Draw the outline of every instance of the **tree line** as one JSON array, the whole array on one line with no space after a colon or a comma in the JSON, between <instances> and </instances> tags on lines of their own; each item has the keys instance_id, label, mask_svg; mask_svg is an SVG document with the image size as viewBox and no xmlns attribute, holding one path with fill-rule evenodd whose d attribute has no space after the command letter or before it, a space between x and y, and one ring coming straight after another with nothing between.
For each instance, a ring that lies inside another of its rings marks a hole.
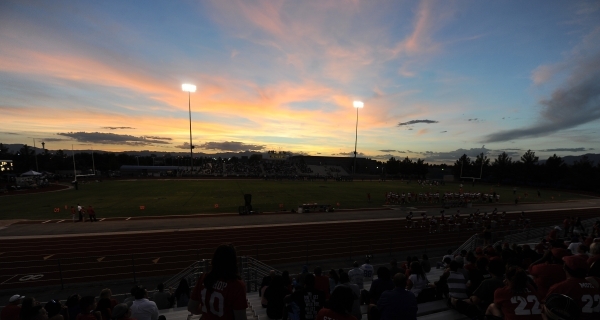
<instances>
[{"instance_id":1,"label":"tree line","mask_svg":"<svg viewBox=\"0 0 600 320\"><path fill-rule=\"evenodd\" d=\"M387 162L383 163L380 174L409 179L426 179L432 168L448 169L448 174L452 174L457 179L464 177L481 177L481 180L494 183L526 185L600 191L600 164L595 164L587 156L583 156L571 165L566 164L563 159L555 154L548 159L541 165L539 159L532 150L528 150L515 161L505 151L493 159L483 154L479 154L473 159L464 154L450 166L445 164L437 165L429 164L420 158L414 161L407 157L401 160L391 157ZM86 152L75 153L75 165L77 169L83 171L95 169L101 171L118 171L122 165L132 165L149 166L156 165L179 166L189 166L191 158L183 156L172 156L168 155L160 157L153 155L139 156L122 153L100 152L96 153ZM71 152L66 150L59 150L52 153L47 150L37 153L29 145L23 145L17 153L9 152L7 147L0 143L0 160L13 160L15 172L20 173L30 170L35 170L53 172L60 170L73 170L73 156ZM236 157L227 160L219 158L199 157L194 159L194 165L198 165L208 162L218 162L225 161L230 162L245 161L254 162L260 160L260 155L255 155L243 160Z\"/></svg>"},{"instance_id":2,"label":"tree line","mask_svg":"<svg viewBox=\"0 0 600 320\"><path fill-rule=\"evenodd\" d=\"M464 154L450 166L444 164L438 165L425 163L423 159L412 160L407 157L401 160L393 157L383 164L386 175L406 179L423 179L431 172L431 168L448 169L447 174L452 175L458 180L470 181L474 178L479 178L483 181L493 183L525 185L545 187L566 188L594 191L600 191L600 164L596 164L585 155L571 165L566 164L563 159L555 154L541 164L534 151L528 150L515 161L505 151L492 160L483 153L471 158Z\"/></svg>"},{"instance_id":3,"label":"tree line","mask_svg":"<svg viewBox=\"0 0 600 320\"><path fill-rule=\"evenodd\" d=\"M474 160L465 155L461 156L453 165L453 173L455 177L481 177L485 181L497 183L508 183L565 188L573 188L583 190L600 190L600 164L596 164L586 156L582 156L571 165L566 164L563 159L555 154L548 159L541 165L539 159L532 150L528 150L515 161L505 152L501 153L493 160L482 154L476 156Z\"/></svg>"}]
</instances>

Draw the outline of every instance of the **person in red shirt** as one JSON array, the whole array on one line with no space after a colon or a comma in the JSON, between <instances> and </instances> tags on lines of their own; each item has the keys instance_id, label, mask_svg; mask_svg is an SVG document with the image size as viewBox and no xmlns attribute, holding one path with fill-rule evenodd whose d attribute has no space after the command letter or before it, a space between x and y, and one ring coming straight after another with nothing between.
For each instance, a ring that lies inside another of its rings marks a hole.
<instances>
[{"instance_id":1,"label":"person in red shirt","mask_svg":"<svg viewBox=\"0 0 600 320\"><path fill-rule=\"evenodd\" d=\"M322 275L322 268L317 266L314 270L315 282L315 289L319 290L325 293L325 297L327 301L328 299L329 301L330 291L329 277L325 276Z\"/></svg>"},{"instance_id":2,"label":"person in red shirt","mask_svg":"<svg viewBox=\"0 0 600 320\"><path fill-rule=\"evenodd\" d=\"M73 207L75 206L71 206L71 211L73 224L74 223L76 222L76 213L77 213L75 208Z\"/></svg>"},{"instance_id":3,"label":"person in red shirt","mask_svg":"<svg viewBox=\"0 0 600 320\"><path fill-rule=\"evenodd\" d=\"M89 205L87 211L89 217L89 221L92 222L97 222L95 210L93 209L91 205Z\"/></svg>"},{"instance_id":4,"label":"person in red shirt","mask_svg":"<svg viewBox=\"0 0 600 320\"><path fill-rule=\"evenodd\" d=\"M26 298L23 296L21 296L17 294L12 296L9 299L9 304L6 305L2 310L0 314L0 319L5 320L19 320L19 316L21 311L21 306L20 306L23 298Z\"/></svg>"},{"instance_id":5,"label":"person in red shirt","mask_svg":"<svg viewBox=\"0 0 600 320\"><path fill-rule=\"evenodd\" d=\"M528 277L525 271L519 267L512 266L506 273L506 279L507 285L494 291L494 302L487 308L486 315L492 315L507 320L535 320L542 319L540 302L541 298L535 289L528 284Z\"/></svg>"},{"instance_id":6,"label":"person in red shirt","mask_svg":"<svg viewBox=\"0 0 600 320\"><path fill-rule=\"evenodd\" d=\"M578 255L568 256L563 258L564 264L564 269L566 276L566 280L552 286L548 291L548 295L557 294L562 294L570 297L580 305L581 309L580 320L587 320L600 319L600 291L591 283L585 279L586 274L588 269L586 259Z\"/></svg>"},{"instance_id":7,"label":"person in red shirt","mask_svg":"<svg viewBox=\"0 0 600 320\"><path fill-rule=\"evenodd\" d=\"M316 320L358 320L351 314L354 301L354 296L351 289L349 287L339 286L335 288L330 297L328 308L323 308L319 311L317 315Z\"/></svg>"},{"instance_id":8,"label":"person in red shirt","mask_svg":"<svg viewBox=\"0 0 600 320\"><path fill-rule=\"evenodd\" d=\"M245 283L241 279L238 272L237 259L237 255L234 247L230 245L221 245L216 249L212 259L211 271L202 275L193 290L188 305L188 311L194 314L202 314L202 320L246 320L246 310L247 306L246 289Z\"/></svg>"},{"instance_id":9,"label":"person in red shirt","mask_svg":"<svg viewBox=\"0 0 600 320\"><path fill-rule=\"evenodd\" d=\"M97 308L96 300L94 296L85 296L81 298L79 303L81 312L77 316L75 320L102 320L102 317L100 311L93 311Z\"/></svg>"},{"instance_id":10,"label":"person in red shirt","mask_svg":"<svg viewBox=\"0 0 600 320\"><path fill-rule=\"evenodd\" d=\"M554 248L554 249L547 251L543 257L530 265L528 272L533 278L536 285L541 296L546 296L548 289L553 285L566 279L562 265L562 258L570 254L570 251L562 248Z\"/></svg>"}]
</instances>

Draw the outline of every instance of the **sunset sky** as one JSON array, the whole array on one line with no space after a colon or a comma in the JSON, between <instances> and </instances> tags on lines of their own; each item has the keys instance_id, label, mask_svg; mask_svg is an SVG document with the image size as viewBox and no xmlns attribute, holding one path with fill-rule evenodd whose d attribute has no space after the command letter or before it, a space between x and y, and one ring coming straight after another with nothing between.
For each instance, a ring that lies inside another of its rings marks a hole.
<instances>
[{"instance_id":1,"label":"sunset sky","mask_svg":"<svg viewBox=\"0 0 600 320\"><path fill-rule=\"evenodd\" d=\"M600 152L600 1L340 1L336 0L278 1L223 0L187 1L48 1L0 0L0 143L30 145L44 141L47 149L90 149L111 151L142 150L185 152L189 147L188 94L180 89L183 83L195 84L199 90L191 95L193 142L198 153L278 150L313 155L350 156L354 148L356 112L352 105L353 99L365 102L359 112L358 135L358 155L383 160L393 157L425 158L429 162L451 162L466 152L470 157L484 150L491 158L506 150L515 160L529 148L543 159L555 153L561 156Z\"/></svg>"}]
</instances>

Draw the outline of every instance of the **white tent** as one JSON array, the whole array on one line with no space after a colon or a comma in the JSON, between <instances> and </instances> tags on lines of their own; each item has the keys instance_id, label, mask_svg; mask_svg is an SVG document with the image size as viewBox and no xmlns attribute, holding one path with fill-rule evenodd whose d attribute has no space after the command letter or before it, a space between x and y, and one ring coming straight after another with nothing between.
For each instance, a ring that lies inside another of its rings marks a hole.
<instances>
[{"instance_id":1,"label":"white tent","mask_svg":"<svg viewBox=\"0 0 600 320\"><path fill-rule=\"evenodd\" d=\"M42 174L42 173L31 170L29 171L22 174L21 173L21 177L37 176L41 176Z\"/></svg>"}]
</instances>

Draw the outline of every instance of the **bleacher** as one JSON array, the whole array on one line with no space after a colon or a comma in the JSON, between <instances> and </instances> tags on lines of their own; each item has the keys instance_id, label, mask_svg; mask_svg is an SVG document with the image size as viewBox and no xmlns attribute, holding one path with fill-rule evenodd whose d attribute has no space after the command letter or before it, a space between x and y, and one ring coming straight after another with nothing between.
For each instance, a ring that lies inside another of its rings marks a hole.
<instances>
[{"instance_id":1,"label":"bleacher","mask_svg":"<svg viewBox=\"0 0 600 320\"><path fill-rule=\"evenodd\" d=\"M260 280L270 272L273 268L249 256L239 256L241 275L244 280L249 291L247 295L248 306L246 313L248 319L267 319L266 308L262 307L258 291ZM531 248L537 243L528 241L543 239L555 225L550 225L534 228L524 228L514 220L508 220L508 224L514 224L515 230L497 237L495 245L499 245L504 242L522 244L529 243ZM457 320L468 319L468 317L448 307L445 299L419 304L417 315L418 319L453 319ZM193 284L201 273L209 269L209 260L199 260L192 264L170 279L163 283L168 287L174 287L182 277L187 278L189 283ZM197 320L202 318L198 315L192 315L188 312L186 307L159 310L159 315L164 315L167 320ZM476 233L452 253L457 255L462 249L473 251L476 247L482 245L482 240ZM582 228L575 231L586 233L591 230L598 218L581 220ZM430 282L437 281L443 273L443 269L434 269L426 275ZM363 319L367 319L368 305L362 305L361 310L363 314ZM364 289L369 291L372 281L364 281ZM438 259L430 259L434 266Z\"/></svg>"},{"instance_id":2,"label":"bleacher","mask_svg":"<svg viewBox=\"0 0 600 320\"><path fill-rule=\"evenodd\" d=\"M312 175L316 176L320 176L324 177L328 176L328 173L325 167L318 165L308 165L308 169L309 167L312 171Z\"/></svg>"}]
</instances>

